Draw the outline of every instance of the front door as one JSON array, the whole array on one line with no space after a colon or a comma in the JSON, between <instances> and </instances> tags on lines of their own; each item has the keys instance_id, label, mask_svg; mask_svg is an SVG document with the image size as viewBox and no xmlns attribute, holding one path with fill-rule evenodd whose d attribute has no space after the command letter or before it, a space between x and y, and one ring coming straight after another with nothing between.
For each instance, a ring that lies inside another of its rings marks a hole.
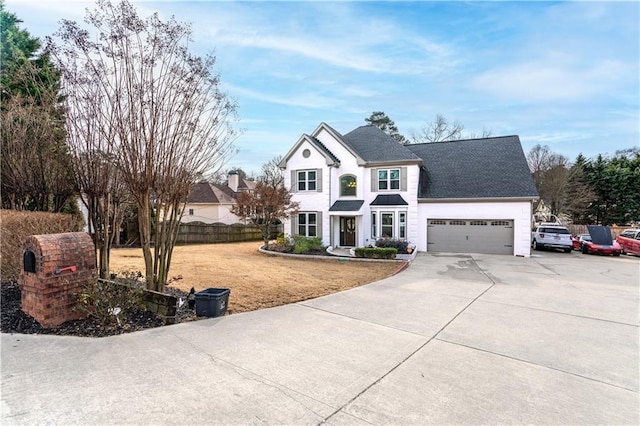
<instances>
[{"instance_id":1,"label":"front door","mask_svg":"<svg viewBox=\"0 0 640 426\"><path fill-rule=\"evenodd\" d=\"M355 247L356 243L356 217L346 217L342 216L340 219L340 246Z\"/></svg>"}]
</instances>

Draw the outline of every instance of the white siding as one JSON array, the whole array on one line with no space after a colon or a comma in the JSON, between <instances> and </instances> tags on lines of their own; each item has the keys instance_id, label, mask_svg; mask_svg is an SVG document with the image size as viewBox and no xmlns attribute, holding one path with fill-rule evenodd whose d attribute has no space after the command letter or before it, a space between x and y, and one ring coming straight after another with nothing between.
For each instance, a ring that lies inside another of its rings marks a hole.
<instances>
[{"instance_id":1,"label":"white siding","mask_svg":"<svg viewBox=\"0 0 640 426\"><path fill-rule=\"evenodd\" d=\"M195 222L197 221L210 224L219 222L220 223L228 224L243 223L235 214L231 213L232 204L186 204L184 213L181 222L184 223ZM189 209L193 209L194 213L193 215L189 215Z\"/></svg>"},{"instance_id":2,"label":"white siding","mask_svg":"<svg viewBox=\"0 0 640 426\"><path fill-rule=\"evenodd\" d=\"M423 203L419 204L418 221L418 251L427 251L427 219L502 219L514 221L514 255L530 257L531 223L531 202L452 202L450 203Z\"/></svg>"}]
</instances>

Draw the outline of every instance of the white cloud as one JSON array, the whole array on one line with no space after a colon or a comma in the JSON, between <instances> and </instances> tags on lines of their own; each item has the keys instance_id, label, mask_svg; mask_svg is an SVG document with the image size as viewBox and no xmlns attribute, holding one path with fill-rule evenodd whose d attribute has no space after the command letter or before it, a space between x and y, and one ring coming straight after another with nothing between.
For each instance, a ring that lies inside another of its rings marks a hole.
<instances>
[{"instance_id":1,"label":"white cloud","mask_svg":"<svg viewBox=\"0 0 640 426\"><path fill-rule=\"evenodd\" d=\"M624 64L618 61L608 61L592 64L585 67L560 64L553 60L539 60L492 69L481 74L472 80L471 85L477 90L489 92L495 95L511 100L518 100L524 102L534 102L560 100L580 100L595 94L610 92L611 86L616 84L620 75L629 73Z\"/></svg>"}]
</instances>

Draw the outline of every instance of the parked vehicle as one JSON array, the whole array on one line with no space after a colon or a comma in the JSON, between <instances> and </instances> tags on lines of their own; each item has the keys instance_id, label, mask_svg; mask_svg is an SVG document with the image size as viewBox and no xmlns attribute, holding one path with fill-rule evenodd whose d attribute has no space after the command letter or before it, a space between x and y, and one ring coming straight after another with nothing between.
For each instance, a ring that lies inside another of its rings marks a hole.
<instances>
[{"instance_id":1,"label":"parked vehicle","mask_svg":"<svg viewBox=\"0 0 640 426\"><path fill-rule=\"evenodd\" d=\"M617 239L617 243L622 247L622 253L626 253L631 254L640 255L640 229L629 229L622 232Z\"/></svg>"},{"instance_id":2,"label":"parked vehicle","mask_svg":"<svg viewBox=\"0 0 640 426\"><path fill-rule=\"evenodd\" d=\"M589 234L579 234L573 237L572 236L572 241L573 249L576 250L581 250L583 241L587 240L591 240L591 238Z\"/></svg>"},{"instance_id":3,"label":"parked vehicle","mask_svg":"<svg viewBox=\"0 0 640 426\"><path fill-rule=\"evenodd\" d=\"M617 242L613 241L611 230L608 226L594 225L588 225L587 228L589 232L589 238L582 242L582 246L581 249L583 254L610 254L618 257L621 254L622 248Z\"/></svg>"},{"instance_id":4,"label":"parked vehicle","mask_svg":"<svg viewBox=\"0 0 640 426\"><path fill-rule=\"evenodd\" d=\"M620 256L622 251L622 247L614 240L611 245L596 244L591 240L584 240L581 247L582 253L587 254L603 254L607 255Z\"/></svg>"},{"instance_id":5,"label":"parked vehicle","mask_svg":"<svg viewBox=\"0 0 640 426\"><path fill-rule=\"evenodd\" d=\"M549 225L547 224L539 225L533 233L532 231L532 238L531 245L534 250L540 250L544 248L550 248L561 249L567 253L572 252L573 244L570 231L565 226L554 224Z\"/></svg>"}]
</instances>

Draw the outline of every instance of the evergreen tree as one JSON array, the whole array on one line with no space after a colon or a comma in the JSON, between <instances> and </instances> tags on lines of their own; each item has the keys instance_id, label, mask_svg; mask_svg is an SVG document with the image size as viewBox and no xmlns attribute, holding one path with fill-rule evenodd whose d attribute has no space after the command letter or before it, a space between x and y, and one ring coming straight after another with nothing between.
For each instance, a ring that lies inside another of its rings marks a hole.
<instances>
[{"instance_id":1,"label":"evergreen tree","mask_svg":"<svg viewBox=\"0 0 640 426\"><path fill-rule=\"evenodd\" d=\"M394 121L389 118L384 112L380 111L375 111L367 118L365 118L365 122L371 125L374 125L400 143L404 144L408 142L404 136L400 134L398 129Z\"/></svg>"}]
</instances>

